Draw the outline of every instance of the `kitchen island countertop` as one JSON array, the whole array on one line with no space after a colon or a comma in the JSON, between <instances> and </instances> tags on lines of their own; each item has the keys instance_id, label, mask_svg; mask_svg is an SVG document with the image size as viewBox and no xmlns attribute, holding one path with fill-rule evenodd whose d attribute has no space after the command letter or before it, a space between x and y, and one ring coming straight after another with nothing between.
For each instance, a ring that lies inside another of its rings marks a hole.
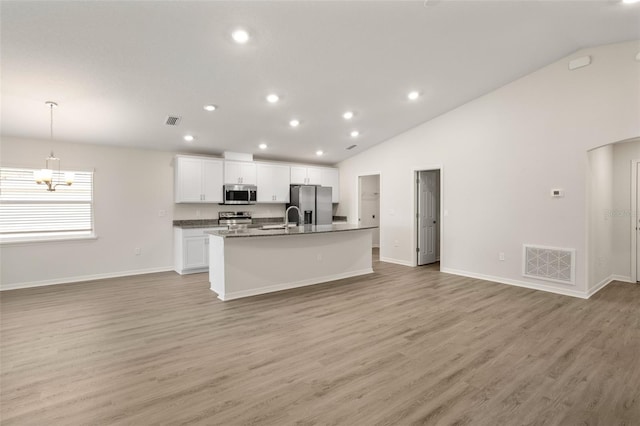
<instances>
[{"instance_id":1,"label":"kitchen island countertop","mask_svg":"<svg viewBox=\"0 0 640 426\"><path fill-rule=\"evenodd\" d=\"M221 300L229 300L347 278L372 273L372 227L346 224L312 226L311 225L274 229L258 229L254 228L222 231L206 231L209 235L209 275L210 287Z\"/></svg>"},{"instance_id":2,"label":"kitchen island countertop","mask_svg":"<svg viewBox=\"0 0 640 426\"><path fill-rule=\"evenodd\" d=\"M301 235L324 233L353 231L376 228L376 226L362 226L350 224L332 224L330 225L313 225L295 226L287 228L266 229L252 228L229 230L208 231L207 233L216 236L227 238L263 237Z\"/></svg>"}]
</instances>

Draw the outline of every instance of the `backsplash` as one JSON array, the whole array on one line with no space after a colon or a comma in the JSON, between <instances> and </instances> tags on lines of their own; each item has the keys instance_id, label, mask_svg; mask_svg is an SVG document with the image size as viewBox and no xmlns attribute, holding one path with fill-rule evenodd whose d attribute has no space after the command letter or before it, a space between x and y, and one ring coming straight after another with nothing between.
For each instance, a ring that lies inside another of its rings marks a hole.
<instances>
[{"instance_id":1,"label":"backsplash","mask_svg":"<svg viewBox=\"0 0 640 426\"><path fill-rule=\"evenodd\" d=\"M247 211L251 212L253 218L267 218L280 217L284 218L284 213L286 208L286 204L266 204L242 205L197 204L178 203L174 204L173 215L173 220L215 219L218 219L218 213L221 211ZM333 214L335 215L338 204L333 204Z\"/></svg>"},{"instance_id":2,"label":"backsplash","mask_svg":"<svg viewBox=\"0 0 640 426\"><path fill-rule=\"evenodd\" d=\"M267 217L284 217L286 204L266 204L244 205L229 205L207 204L196 204L180 203L174 204L173 215L173 220L213 219L217 219L219 211L248 211L252 213L252 217L256 218Z\"/></svg>"}]
</instances>

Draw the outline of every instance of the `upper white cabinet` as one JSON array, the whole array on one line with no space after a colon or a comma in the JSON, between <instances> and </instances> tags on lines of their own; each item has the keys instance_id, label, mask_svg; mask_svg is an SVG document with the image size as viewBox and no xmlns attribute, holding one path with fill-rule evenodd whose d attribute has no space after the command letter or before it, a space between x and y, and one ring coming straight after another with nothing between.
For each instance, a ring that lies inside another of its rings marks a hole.
<instances>
[{"instance_id":1,"label":"upper white cabinet","mask_svg":"<svg viewBox=\"0 0 640 426\"><path fill-rule=\"evenodd\" d=\"M339 187L339 170L335 168L321 167L292 166L291 167L291 184L294 185L298 184L303 185L318 185L332 187L332 203L338 203L340 198Z\"/></svg>"},{"instance_id":2,"label":"upper white cabinet","mask_svg":"<svg viewBox=\"0 0 640 426\"><path fill-rule=\"evenodd\" d=\"M321 185L321 169L315 167L295 166L291 166L291 184L310 185Z\"/></svg>"},{"instance_id":3,"label":"upper white cabinet","mask_svg":"<svg viewBox=\"0 0 640 426\"><path fill-rule=\"evenodd\" d=\"M176 155L175 160L175 203L223 203L223 184L238 184L257 185L257 203L288 203L290 195L290 185L318 185L332 187L332 203L338 203L340 198L339 177L339 170L335 168L284 164L286 163L254 162L183 155Z\"/></svg>"},{"instance_id":4,"label":"upper white cabinet","mask_svg":"<svg viewBox=\"0 0 640 426\"><path fill-rule=\"evenodd\" d=\"M257 203L288 203L290 190L290 167L286 165L267 163L256 163L257 199Z\"/></svg>"},{"instance_id":5,"label":"upper white cabinet","mask_svg":"<svg viewBox=\"0 0 640 426\"><path fill-rule=\"evenodd\" d=\"M174 173L175 183L175 203L221 203L223 200L222 196L223 178L223 161L220 159L201 157L181 156L176 156Z\"/></svg>"},{"instance_id":6,"label":"upper white cabinet","mask_svg":"<svg viewBox=\"0 0 640 426\"><path fill-rule=\"evenodd\" d=\"M334 168L320 168L321 174L320 180L322 186L332 187L332 203L338 203L340 199L339 169Z\"/></svg>"},{"instance_id":7,"label":"upper white cabinet","mask_svg":"<svg viewBox=\"0 0 640 426\"><path fill-rule=\"evenodd\" d=\"M256 185L256 164L252 162L238 161L224 161L224 184L247 184Z\"/></svg>"}]
</instances>

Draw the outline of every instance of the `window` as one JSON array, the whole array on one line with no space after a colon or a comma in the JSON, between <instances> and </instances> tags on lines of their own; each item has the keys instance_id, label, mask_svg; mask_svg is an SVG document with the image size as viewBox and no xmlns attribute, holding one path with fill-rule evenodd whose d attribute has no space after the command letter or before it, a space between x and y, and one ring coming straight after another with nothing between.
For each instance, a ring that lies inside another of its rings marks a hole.
<instances>
[{"instance_id":1,"label":"window","mask_svg":"<svg viewBox=\"0 0 640 426\"><path fill-rule=\"evenodd\" d=\"M93 172L75 172L74 182L71 186L61 185L51 192L46 190L46 186L34 183L34 169L12 168L1 167L0 172L0 241L15 241L78 238L93 236ZM54 172L53 177L54 181L64 181L64 172Z\"/></svg>"}]
</instances>

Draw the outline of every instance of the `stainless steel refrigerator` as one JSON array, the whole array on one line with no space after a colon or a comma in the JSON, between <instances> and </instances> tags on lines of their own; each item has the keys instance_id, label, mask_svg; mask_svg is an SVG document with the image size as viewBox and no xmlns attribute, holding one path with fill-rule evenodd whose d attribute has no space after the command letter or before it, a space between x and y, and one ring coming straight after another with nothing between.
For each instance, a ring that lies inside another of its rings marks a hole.
<instances>
[{"instance_id":1,"label":"stainless steel refrigerator","mask_svg":"<svg viewBox=\"0 0 640 426\"><path fill-rule=\"evenodd\" d=\"M332 188L319 186L305 185L292 185L290 188L290 202L287 207L293 205L299 208L305 224L322 225L328 225L332 223ZM288 219L290 223L299 222L298 212L294 209L290 209Z\"/></svg>"}]
</instances>

